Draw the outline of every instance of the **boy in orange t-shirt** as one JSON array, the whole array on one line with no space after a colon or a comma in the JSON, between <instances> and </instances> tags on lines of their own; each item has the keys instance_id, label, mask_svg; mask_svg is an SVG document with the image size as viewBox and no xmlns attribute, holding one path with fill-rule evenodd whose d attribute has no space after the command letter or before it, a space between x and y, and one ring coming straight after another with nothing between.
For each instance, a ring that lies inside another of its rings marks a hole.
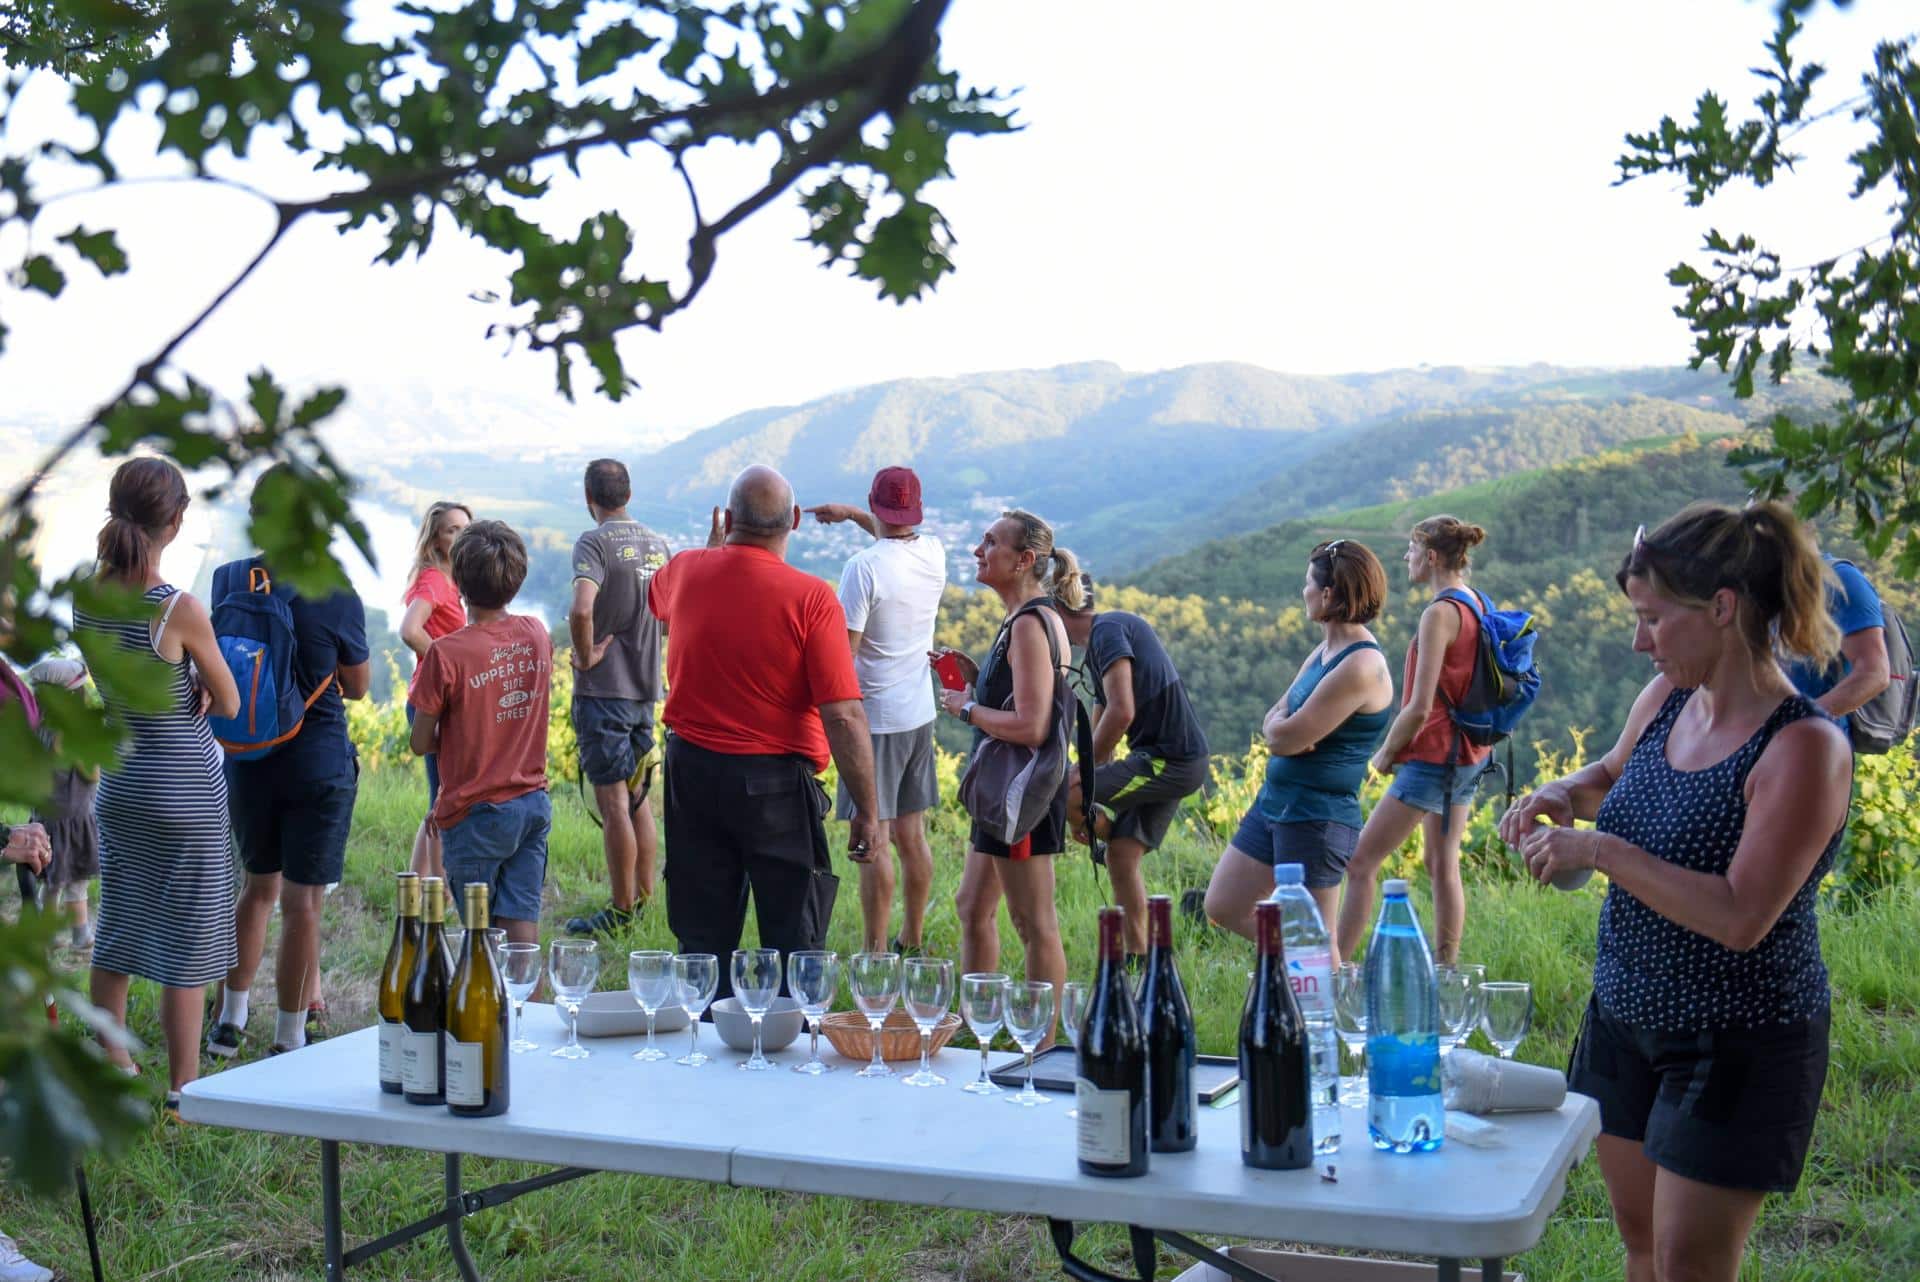
<instances>
[{"instance_id":1,"label":"boy in orange t-shirt","mask_svg":"<svg viewBox=\"0 0 1920 1282\"><path fill-rule=\"evenodd\" d=\"M455 540L451 555L452 579L469 606L469 626L435 640L420 664L408 699L415 712L410 744L416 753L437 752L442 785L431 818L442 834L449 903L460 904L463 885L476 880L490 885L492 916L514 942L537 943L551 813L545 772L551 641L539 619L506 612L527 576L527 554L521 538L502 521L476 521Z\"/></svg>"}]
</instances>

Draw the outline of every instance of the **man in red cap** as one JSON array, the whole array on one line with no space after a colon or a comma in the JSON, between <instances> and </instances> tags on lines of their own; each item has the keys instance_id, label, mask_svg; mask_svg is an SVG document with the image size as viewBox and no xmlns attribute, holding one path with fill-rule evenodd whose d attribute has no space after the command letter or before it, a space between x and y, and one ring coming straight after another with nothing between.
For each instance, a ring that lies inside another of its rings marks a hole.
<instances>
[{"instance_id":1,"label":"man in red cap","mask_svg":"<svg viewBox=\"0 0 1920 1282\"><path fill-rule=\"evenodd\" d=\"M899 861L904 903L901 931L888 942L896 873L882 846L860 869L865 949L919 954L934 868L923 816L938 800L933 741L934 701L927 663L946 574L946 554L938 538L917 531L923 519L920 479L909 467L883 467L872 481L867 512L844 504L826 504L806 509L824 524L851 520L876 540L847 561L838 593L871 733L882 840L890 840ZM838 799L837 817L850 820L855 808L843 782Z\"/></svg>"}]
</instances>

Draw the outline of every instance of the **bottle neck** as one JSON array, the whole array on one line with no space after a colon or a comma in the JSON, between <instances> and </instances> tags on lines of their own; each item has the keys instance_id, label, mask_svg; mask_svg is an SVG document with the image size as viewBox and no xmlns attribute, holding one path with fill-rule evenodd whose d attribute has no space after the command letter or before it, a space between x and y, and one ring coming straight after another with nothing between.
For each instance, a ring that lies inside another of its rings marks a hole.
<instances>
[{"instance_id":1,"label":"bottle neck","mask_svg":"<svg viewBox=\"0 0 1920 1282\"><path fill-rule=\"evenodd\" d=\"M1123 968L1125 963L1124 938L1124 911L1116 907L1108 907L1100 910L1098 921L1099 927L1099 959L1103 968L1109 964Z\"/></svg>"},{"instance_id":2,"label":"bottle neck","mask_svg":"<svg viewBox=\"0 0 1920 1282\"><path fill-rule=\"evenodd\" d=\"M1263 903L1256 905L1255 922L1255 938L1257 953L1263 962L1269 960L1284 961L1284 948L1281 911L1278 904Z\"/></svg>"},{"instance_id":3,"label":"bottle neck","mask_svg":"<svg viewBox=\"0 0 1920 1282\"><path fill-rule=\"evenodd\" d=\"M1149 947L1152 952L1170 952L1173 946L1171 900L1169 896L1155 895L1148 900L1148 923Z\"/></svg>"}]
</instances>

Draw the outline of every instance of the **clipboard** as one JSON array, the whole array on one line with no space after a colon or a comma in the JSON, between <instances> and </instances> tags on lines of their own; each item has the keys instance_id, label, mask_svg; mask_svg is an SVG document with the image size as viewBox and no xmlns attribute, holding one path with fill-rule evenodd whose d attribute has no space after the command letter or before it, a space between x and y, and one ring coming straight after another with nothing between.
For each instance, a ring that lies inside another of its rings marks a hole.
<instances>
[{"instance_id":1,"label":"clipboard","mask_svg":"<svg viewBox=\"0 0 1920 1282\"><path fill-rule=\"evenodd\" d=\"M1033 1079L1036 1089L1072 1094L1077 1073L1077 1052L1073 1046L1062 1043L1034 1056ZM1238 1063L1235 1057L1201 1054L1196 1057L1195 1078L1199 1101L1209 1106L1238 1086ZM1016 1054L989 1068L989 1080L1001 1086L1019 1090L1025 1083L1025 1056Z\"/></svg>"}]
</instances>

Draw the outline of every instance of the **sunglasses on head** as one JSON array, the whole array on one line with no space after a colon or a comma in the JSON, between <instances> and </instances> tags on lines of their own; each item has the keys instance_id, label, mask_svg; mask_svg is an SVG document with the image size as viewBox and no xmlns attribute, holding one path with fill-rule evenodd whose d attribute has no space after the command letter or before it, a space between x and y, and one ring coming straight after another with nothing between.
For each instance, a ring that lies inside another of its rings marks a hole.
<instances>
[{"instance_id":1,"label":"sunglasses on head","mask_svg":"<svg viewBox=\"0 0 1920 1282\"><path fill-rule=\"evenodd\" d=\"M1648 537L1647 528L1643 523L1636 528L1628 565L1635 567L1644 565L1649 559L1656 558L1672 563L1678 562L1705 576L1713 585L1708 591L1716 590L1722 586L1728 586L1720 568L1715 562L1691 553L1663 546Z\"/></svg>"}]
</instances>

